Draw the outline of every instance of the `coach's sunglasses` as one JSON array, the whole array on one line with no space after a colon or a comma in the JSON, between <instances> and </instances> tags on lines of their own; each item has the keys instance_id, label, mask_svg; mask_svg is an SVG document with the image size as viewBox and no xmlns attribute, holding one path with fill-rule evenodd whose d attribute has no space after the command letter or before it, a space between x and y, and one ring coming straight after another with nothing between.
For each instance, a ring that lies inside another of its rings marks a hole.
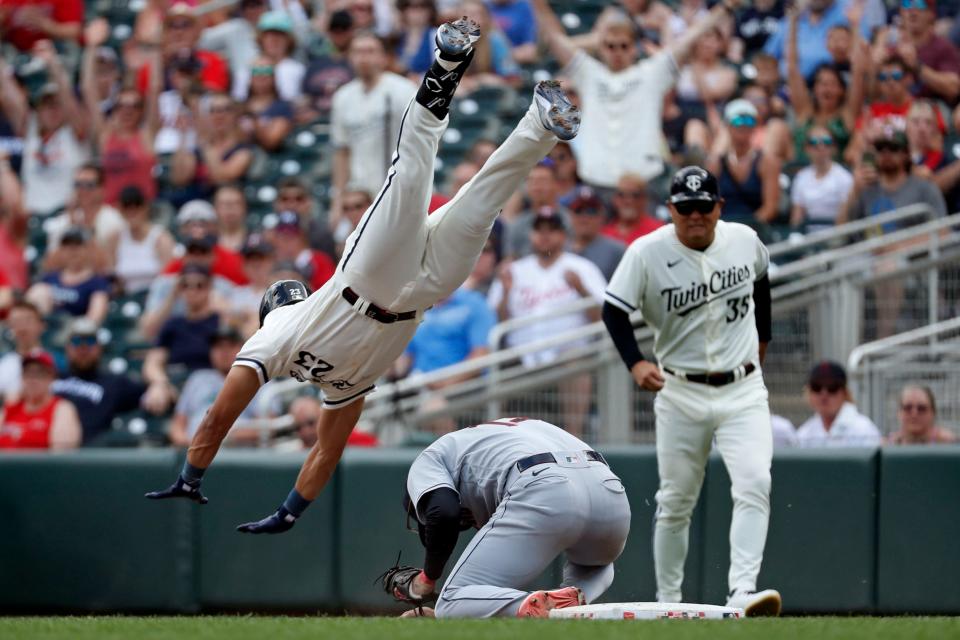
<instances>
[{"instance_id":1,"label":"coach's sunglasses","mask_svg":"<svg viewBox=\"0 0 960 640\"><path fill-rule=\"evenodd\" d=\"M715 201L697 200L691 200L674 203L674 207L679 214L683 216L688 216L694 213L698 213L706 215L712 212L715 206Z\"/></svg>"},{"instance_id":2,"label":"coach's sunglasses","mask_svg":"<svg viewBox=\"0 0 960 640\"><path fill-rule=\"evenodd\" d=\"M819 393L825 389L830 395L838 393L842 388L843 390L843 385L838 383L830 383L825 385L818 383L811 383L809 387L812 393Z\"/></svg>"}]
</instances>

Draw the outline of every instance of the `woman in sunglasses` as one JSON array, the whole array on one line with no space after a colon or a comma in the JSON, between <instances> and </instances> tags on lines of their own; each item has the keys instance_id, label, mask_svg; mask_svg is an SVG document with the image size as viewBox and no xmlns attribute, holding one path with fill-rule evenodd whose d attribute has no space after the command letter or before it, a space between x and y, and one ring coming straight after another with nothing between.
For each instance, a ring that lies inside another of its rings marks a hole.
<instances>
[{"instance_id":1,"label":"woman in sunglasses","mask_svg":"<svg viewBox=\"0 0 960 640\"><path fill-rule=\"evenodd\" d=\"M936 425L937 415L936 401L932 391L928 386L914 385L909 385L904 387L900 394L898 412L899 430L889 436L886 442L890 444L900 445L913 444L935 444L952 443L957 441L957 435L948 429Z\"/></svg>"},{"instance_id":2,"label":"woman in sunglasses","mask_svg":"<svg viewBox=\"0 0 960 640\"><path fill-rule=\"evenodd\" d=\"M806 398L815 414L798 428L796 436L798 447L873 447L881 444L881 435L879 430L869 417L858 412L847 385L847 376L842 366L833 361L821 361L811 370L805 390Z\"/></svg>"},{"instance_id":3,"label":"woman in sunglasses","mask_svg":"<svg viewBox=\"0 0 960 640\"><path fill-rule=\"evenodd\" d=\"M853 176L848 170L833 160L836 145L829 131L824 127L817 125L809 128L805 149L812 163L798 172L793 181L791 192L791 209L790 224L792 228L805 232L815 231L832 227L836 222L837 215L845 205L853 187Z\"/></svg>"}]
</instances>

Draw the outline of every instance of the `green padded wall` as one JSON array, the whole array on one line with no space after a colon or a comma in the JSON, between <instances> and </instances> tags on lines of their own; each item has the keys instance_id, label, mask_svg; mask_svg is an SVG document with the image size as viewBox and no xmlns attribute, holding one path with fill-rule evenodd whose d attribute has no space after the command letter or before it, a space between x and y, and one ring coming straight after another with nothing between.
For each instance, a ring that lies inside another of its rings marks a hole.
<instances>
[{"instance_id":1,"label":"green padded wall","mask_svg":"<svg viewBox=\"0 0 960 640\"><path fill-rule=\"evenodd\" d=\"M238 533L235 529L238 524L260 519L269 515L281 504L294 484L305 454L275 454L266 456L258 452L222 451L204 478L204 493L210 501L198 510L197 551L193 559L198 565L199 602L203 608L226 609L237 608L317 610L332 610L338 605L336 535L337 474L291 530L281 535L255 535Z\"/></svg>"},{"instance_id":2,"label":"green padded wall","mask_svg":"<svg viewBox=\"0 0 960 640\"><path fill-rule=\"evenodd\" d=\"M960 609L960 446L902 447L885 449L880 468L878 581L877 604L880 612L957 613Z\"/></svg>"},{"instance_id":3,"label":"green padded wall","mask_svg":"<svg viewBox=\"0 0 960 640\"><path fill-rule=\"evenodd\" d=\"M175 451L89 451L67 454L29 454L0 456L0 609L13 612L31 609L62 611L196 611L192 525L197 506L183 501L163 505L143 499L144 492L168 486L179 470L179 459Z\"/></svg>"},{"instance_id":4,"label":"green padded wall","mask_svg":"<svg viewBox=\"0 0 960 640\"><path fill-rule=\"evenodd\" d=\"M782 593L785 612L869 611L873 609L875 588L877 449L799 449L776 452L772 469L771 518L763 564L758 582L758 588L775 587ZM703 596L705 602L722 604L726 599L729 561L729 530L732 505L728 475L718 455L712 453L706 479L708 496L705 522Z\"/></svg>"}]
</instances>

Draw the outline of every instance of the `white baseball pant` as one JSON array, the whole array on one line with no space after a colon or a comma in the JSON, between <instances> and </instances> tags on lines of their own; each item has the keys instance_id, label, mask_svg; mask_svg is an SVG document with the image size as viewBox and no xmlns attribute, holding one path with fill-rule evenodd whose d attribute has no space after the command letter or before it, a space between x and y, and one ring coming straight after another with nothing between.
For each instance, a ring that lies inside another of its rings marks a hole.
<instances>
[{"instance_id":1,"label":"white baseball pant","mask_svg":"<svg viewBox=\"0 0 960 640\"><path fill-rule=\"evenodd\" d=\"M708 456L714 439L731 479L733 511L729 535L731 553L728 580L730 590L755 590L767 535L771 478L772 440L767 390L759 370L739 381L720 387L688 382L667 374L665 385L655 399L657 455L660 486L656 496L658 506L655 518L654 553L658 601L663 602L682 602L681 590L691 517L699 496Z\"/></svg>"}]
</instances>

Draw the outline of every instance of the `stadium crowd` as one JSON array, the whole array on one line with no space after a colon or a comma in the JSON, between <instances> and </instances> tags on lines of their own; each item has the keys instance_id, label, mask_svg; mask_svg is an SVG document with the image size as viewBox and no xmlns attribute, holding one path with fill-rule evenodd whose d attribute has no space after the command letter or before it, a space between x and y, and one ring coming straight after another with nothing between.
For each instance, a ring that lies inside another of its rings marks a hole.
<instances>
[{"instance_id":1,"label":"stadium crowd","mask_svg":"<svg viewBox=\"0 0 960 640\"><path fill-rule=\"evenodd\" d=\"M599 300L628 243L664 224L663 195L673 168L698 162L717 174L725 201L723 218L752 225L769 242L923 201L939 216L960 209L960 6L956 0L809 0L803 3L757 0L733 12L704 0L555 1L539 0L130 0L0 0L0 313L5 327L0 360L0 447L69 447L110 443L114 418L136 414L161 423L162 441L184 446L215 395L241 343L257 329L260 297L274 280L294 277L317 289L332 276L347 237L376 197L390 163L403 110L432 58L434 28L452 17L469 14L485 30L441 152L431 211L450 199L497 147L501 125L516 113L514 96L546 72L557 72L584 110L581 133L540 162L504 211L465 285L430 311L392 375L427 372L488 353L490 330L497 321L548 313L582 297ZM774 426L780 442L801 445L844 444L844 434L879 444L882 432L853 406L842 367L822 362L812 372L805 391L814 415L798 429ZM948 441L953 434L937 425L934 393L923 387L904 387L890 443ZM312 445L308 424L319 408L309 397L286 407L252 406L244 421L289 414L292 448ZM552 335L596 320L596 310L556 317L507 335L508 346ZM572 432L582 433L591 377L572 376L560 389ZM238 444L258 443L258 431L239 425L231 437ZM878 318L878 336L896 332L895 313ZM557 354L548 350L528 355L531 364L549 363ZM701 38L684 37L692 23L711 25ZM896 300L905 294L892 283L877 295ZM375 445L376 439L358 432L354 444Z\"/></svg>"}]
</instances>

